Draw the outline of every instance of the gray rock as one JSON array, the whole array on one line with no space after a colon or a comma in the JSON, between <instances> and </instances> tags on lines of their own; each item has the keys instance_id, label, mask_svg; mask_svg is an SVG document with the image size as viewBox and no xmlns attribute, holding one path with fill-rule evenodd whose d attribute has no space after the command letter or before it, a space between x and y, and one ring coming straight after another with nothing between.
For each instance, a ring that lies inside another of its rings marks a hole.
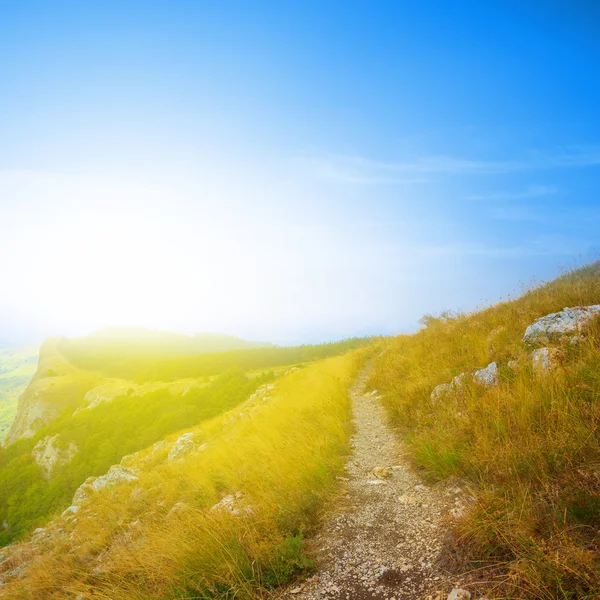
<instances>
[{"instance_id":1,"label":"gray rock","mask_svg":"<svg viewBox=\"0 0 600 600\"><path fill-rule=\"evenodd\" d=\"M24 574L24 570L21 566L17 566L11 571L5 574L10 577L21 578Z\"/></svg>"},{"instance_id":2,"label":"gray rock","mask_svg":"<svg viewBox=\"0 0 600 600\"><path fill-rule=\"evenodd\" d=\"M571 308L567 307L562 311L549 314L534 321L526 330L522 341L528 344L542 343L549 340L580 332L596 315L600 314L600 305L591 305L584 307L575 307Z\"/></svg>"},{"instance_id":3,"label":"gray rock","mask_svg":"<svg viewBox=\"0 0 600 600\"><path fill-rule=\"evenodd\" d=\"M444 396L455 391L459 391L463 388L464 384L464 380L466 377L466 373L461 373L453 378L450 383L446 383L440 384L434 388L430 395L431 400L435 402Z\"/></svg>"},{"instance_id":4,"label":"gray rock","mask_svg":"<svg viewBox=\"0 0 600 600\"><path fill-rule=\"evenodd\" d=\"M430 395L430 399L435 402L452 391L452 387L450 383L443 383L436 386L433 390Z\"/></svg>"},{"instance_id":5,"label":"gray rock","mask_svg":"<svg viewBox=\"0 0 600 600\"><path fill-rule=\"evenodd\" d=\"M138 480L138 475L135 470L119 464L111 466L106 474L99 477L88 477L84 483L77 488L73 497L72 504L61 514L64 517L78 512L82 503L92 494L104 488L113 486L119 484Z\"/></svg>"},{"instance_id":6,"label":"gray rock","mask_svg":"<svg viewBox=\"0 0 600 600\"><path fill-rule=\"evenodd\" d=\"M194 435L191 431L180 436L173 445L170 450L168 456L168 461L171 462L179 459L193 450L194 446Z\"/></svg>"},{"instance_id":7,"label":"gray rock","mask_svg":"<svg viewBox=\"0 0 600 600\"><path fill-rule=\"evenodd\" d=\"M454 588L450 593L447 598L447 600L471 600L471 593L466 590L458 588Z\"/></svg>"},{"instance_id":8,"label":"gray rock","mask_svg":"<svg viewBox=\"0 0 600 600\"><path fill-rule=\"evenodd\" d=\"M473 376L473 381L478 384L488 387L494 386L498 384L498 370L496 362L491 362L486 368L476 371Z\"/></svg>"},{"instance_id":9,"label":"gray rock","mask_svg":"<svg viewBox=\"0 0 600 600\"><path fill-rule=\"evenodd\" d=\"M72 441L66 448L61 446L59 440L60 436L57 434L53 436L47 436L38 442L34 447L31 454L34 459L41 469L46 479L50 479L53 473L56 468L69 463L78 451L77 447Z\"/></svg>"},{"instance_id":10,"label":"gray rock","mask_svg":"<svg viewBox=\"0 0 600 600\"><path fill-rule=\"evenodd\" d=\"M76 504L73 504L64 510L61 516L64 518L71 515L75 515L80 509L80 506Z\"/></svg>"},{"instance_id":11,"label":"gray rock","mask_svg":"<svg viewBox=\"0 0 600 600\"><path fill-rule=\"evenodd\" d=\"M240 514L241 510L239 506L240 501L244 498L244 494L241 492L236 492L235 494L227 495L219 502L212 507L210 511L219 511L223 510L228 512L234 515ZM246 507L243 511L248 512L249 507Z\"/></svg>"},{"instance_id":12,"label":"gray rock","mask_svg":"<svg viewBox=\"0 0 600 600\"><path fill-rule=\"evenodd\" d=\"M530 355L534 369L540 371L545 372L556 368L558 365L560 353L557 349L553 348L544 347L534 350Z\"/></svg>"},{"instance_id":13,"label":"gray rock","mask_svg":"<svg viewBox=\"0 0 600 600\"><path fill-rule=\"evenodd\" d=\"M107 487L111 487L117 484L138 480L137 472L133 469L125 467L121 465L113 465L106 474L95 479L91 484L92 488L97 492L101 489Z\"/></svg>"}]
</instances>

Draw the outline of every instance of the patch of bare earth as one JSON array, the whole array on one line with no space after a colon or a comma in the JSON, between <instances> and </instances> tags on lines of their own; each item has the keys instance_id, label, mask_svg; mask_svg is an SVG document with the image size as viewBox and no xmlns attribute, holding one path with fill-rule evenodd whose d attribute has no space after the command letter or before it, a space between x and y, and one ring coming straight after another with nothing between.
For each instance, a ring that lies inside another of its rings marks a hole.
<instances>
[{"instance_id":1,"label":"patch of bare earth","mask_svg":"<svg viewBox=\"0 0 600 600\"><path fill-rule=\"evenodd\" d=\"M353 451L346 468L347 473L340 483L345 487L345 493L326 518L321 531L311 542L316 548L317 572L304 581L296 583L279 593L279 598L305 600L366 600L434 598L446 598L447 591L460 585L461 581L444 573L437 565L447 534L444 522L452 511L460 510L464 495L459 488L439 485L426 486L409 467L394 431L388 426L385 412L376 393L364 393L368 373L366 369L360 375L351 391L355 432L351 442Z\"/></svg>"}]
</instances>

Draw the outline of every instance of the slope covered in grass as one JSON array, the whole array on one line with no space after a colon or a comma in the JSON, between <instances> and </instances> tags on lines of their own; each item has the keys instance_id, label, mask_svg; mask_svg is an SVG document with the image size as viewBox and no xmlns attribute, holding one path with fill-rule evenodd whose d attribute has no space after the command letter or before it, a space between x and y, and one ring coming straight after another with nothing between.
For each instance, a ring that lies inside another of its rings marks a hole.
<instances>
[{"instance_id":1,"label":"slope covered in grass","mask_svg":"<svg viewBox=\"0 0 600 600\"><path fill-rule=\"evenodd\" d=\"M123 395L73 415L67 412L39 431L34 437L16 442L0 451L0 520L8 525L0 531L0 546L43 523L49 514L67 507L76 488L89 476L100 475L124 456L160 440L172 432L190 427L231 408L245 399L261 384L274 378L274 374L267 372L259 377L247 377L242 371L234 370L221 375L209 384L190 386L180 392L168 387L158 387L140 395ZM70 460L58 464L49 475L36 460L34 453L36 446L55 436L60 448L76 448Z\"/></svg>"},{"instance_id":2,"label":"slope covered in grass","mask_svg":"<svg viewBox=\"0 0 600 600\"><path fill-rule=\"evenodd\" d=\"M182 457L169 461L177 436L122 461L138 479L88 494L75 514L69 513L51 523L29 541L6 549L5 561L0 564L0 578L6 582L0 589L1 598L94 599L163 600L179 598L254 598L286 581L310 562L303 552L302 537L332 489L349 447L350 409L348 390L363 359L357 352L321 361L291 371L276 381L275 388L250 398L243 406L188 431L195 443ZM18 566L20 575L10 575Z\"/></svg>"},{"instance_id":3,"label":"slope covered in grass","mask_svg":"<svg viewBox=\"0 0 600 600\"><path fill-rule=\"evenodd\" d=\"M182 345L190 343L175 336L168 343L163 357L171 366L164 381L155 377L143 383L121 378L106 377L99 371L76 366L61 349L69 340L57 339L45 341L41 351L38 371L20 402L18 417L11 431L10 443L0 450L0 522L5 524L0 531L0 545L5 545L45 522L50 514L67 507L75 489L89 476L99 476L124 456L148 446L177 431L192 427L238 405L263 384L274 379L281 371L277 367L293 359L309 360L324 355L337 354L359 343L355 341L296 348L268 348L269 354L255 356L255 349L177 357ZM136 369L154 373L152 365L162 361L159 354L160 339L146 351L140 340L117 339L112 334L97 345L95 336L71 342L101 366L103 360L116 366L128 351L135 360ZM196 362L210 361L212 377L187 365ZM177 369L186 378L174 378ZM178 360L186 365L179 370Z\"/></svg>"},{"instance_id":4,"label":"slope covered in grass","mask_svg":"<svg viewBox=\"0 0 600 600\"><path fill-rule=\"evenodd\" d=\"M368 341L363 338L356 338L325 344L282 347L248 342L229 336L217 336L206 334L191 337L174 334L141 330L144 334L131 330L108 330L82 338L72 339L62 338L58 344L58 350L73 366L86 371L96 372L105 377L122 378L141 383L152 381L169 381L184 378L215 375L233 367L246 371L268 367L287 365L330 356L364 345Z\"/></svg>"},{"instance_id":5,"label":"slope covered in grass","mask_svg":"<svg viewBox=\"0 0 600 600\"><path fill-rule=\"evenodd\" d=\"M477 500L456 523L454 545L456 568L486 567L481 574L492 582L490 598L515 597L538 598L597 598L600 590L600 333L598 322L592 323L579 344L569 344L567 339L556 343L560 364L545 373L534 367L522 338L527 326L540 317L572 306L600 304L600 270L596 263L532 290L522 297L470 315L446 315L440 318L425 318L426 327L413 336L399 336L377 361L371 384L382 391L392 419L402 427L414 461L434 480L456 475L470 483ZM465 379L463 387L436 399L429 396L436 385L451 381L454 376L483 367L496 360L499 367L499 385L487 388Z\"/></svg>"}]
</instances>

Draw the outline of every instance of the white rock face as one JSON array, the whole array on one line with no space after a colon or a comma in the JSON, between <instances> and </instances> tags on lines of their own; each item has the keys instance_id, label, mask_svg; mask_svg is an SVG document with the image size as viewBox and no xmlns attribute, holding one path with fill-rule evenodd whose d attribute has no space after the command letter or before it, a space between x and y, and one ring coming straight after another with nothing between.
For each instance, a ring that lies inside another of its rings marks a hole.
<instances>
[{"instance_id":1,"label":"white rock face","mask_svg":"<svg viewBox=\"0 0 600 600\"><path fill-rule=\"evenodd\" d=\"M552 338L559 338L566 335L580 332L589 322L592 318L600 313L600 305L590 305L592 306L567 308L557 313L552 313L538 319L531 324L526 330L523 338L523 342L530 344L538 343L547 341Z\"/></svg>"},{"instance_id":2,"label":"white rock face","mask_svg":"<svg viewBox=\"0 0 600 600\"><path fill-rule=\"evenodd\" d=\"M114 485L138 480L137 472L133 469L125 467L121 465L113 465L106 474L95 479L90 486L97 492L101 489L107 487L111 487Z\"/></svg>"},{"instance_id":3,"label":"white rock face","mask_svg":"<svg viewBox=\"0 0 600 600\"><path fill-rule=\"evenodd\" d=\"M544 347L534 350L530 355L534 369L544 372L554 369L558 365L560 352L556 349L552 348Z\"/></svg>"},{"instance_id":4,"label":"white rock face","mask_svg":"<svg viewBox=\"0 0 600 600\"><path fill-rule=\"evenodd\" d=\"M173 445L168 455L168 461L171 462L179 459L190 452L194 449L194 435L191 431L180 436Z\"/></svg>"},{"instance_id":5,"label":"white rock face","mask_svg":"<svg viewBox=\"0 0 600 600\"><path fill-rule=\"evenodd\" d=\"M81 503L90 497L91 494L107 487L112 487L119 484L138 480L138 473L133 469L120 465L112 465L106 474L99 477L88 477L84 483L77 489L73 497L72 504L62 514L63 517L73 514L75 514L79 511Z\"/></svg>"},{"instance_id":6,"label":"white rock face","mask_svg":"<svg viewBox=\"0 0 600 600\"><path fill-rule=\"evenodd\" d=\"M478 384L488 387L494 386L498 384L498 370L496 362L491 362L486 368L476 371L473 376L473 381Z\"/></svg>"},{"instance_id":7,"label":"white rock face","mask_svg":"<svg viewBox=\"0 0 600 600\"><path fill-rule=\"evenodd\" d=\"M72 441L66 449L59 444L59 434L52 436L47 436L36 444L31 452L34 459L41 468L47 480L50 478L56 468L69 463L78 451L77 447Z\"/></svg>"},{"instance_id":8,"label":"white rock face","mask_svg":"<svg viewBox=\"0 0 600 600\"><path fill-rule=\"evenodd\" d=\"M37 392L31 393L28 389L19 399L18 410L17 415L3 443L7 445L19 439L33 437L37 431L56 418L60 411L55 407L41 400Z\"/></svg>"}]
</instances>

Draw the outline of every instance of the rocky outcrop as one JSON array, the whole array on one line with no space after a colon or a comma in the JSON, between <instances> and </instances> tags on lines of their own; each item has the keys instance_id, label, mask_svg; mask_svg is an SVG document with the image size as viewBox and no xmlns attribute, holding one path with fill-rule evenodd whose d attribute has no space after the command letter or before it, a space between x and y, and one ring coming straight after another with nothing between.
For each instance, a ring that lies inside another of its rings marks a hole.
<instances>
[{"instance_id":1,"label":"rocky outcrop","mask_svg":"<svg viewBox=\"0 0 600 600\"><path fill-rule=\"evenodd\" d=\"M486 387L490 387L494 386L498 384L498 368L496 362L492 362L486 367L475 372L473 376L473 381L478 384Z\"/></svg>"},{"instance_id":2,"label":"rocky outcrop","mask_svg":"<svg viewBox=\"0 0 600 600\"><path fill-rule=\"evenodd\" d=\"M58 417L64 408L69 404L76 405L80 403L85 392L93 385L92 376L85 377L66 360L59 349L62 338L50 338L43 343L40 349L37 371L24 392L19 399L16 417L4 441L5 446L19 439L33 437L35 433Z\"/></svg>"},{"instance_id":3,"label":"rocky outcrop","mask_svg":"<svg viewBox=\"0 0 600 600\"><path fill-rule=\"evenodd\" d=\"M460 392L464 387L468 373L461 373L453 378L451 382L440 384L434 388L430 395L430 399L434 403L443 397L451 393ZM491 387L498 384L498 373L497 364L494 362L489 364L486 368L475 371L472 377L474 383L487 387Z\"/></svg>"},{"instance_id":4,"label":"rocky outcrop","mask_svg":"<svg viewBox=\"0 0 600 600\"><path fill-rule=\"evenodd\" d=\"M109 488L121 484L138 480L138 475L137 471L119 464L111 466L106 474L98 477L89 477L75 492L71 505L63 512L63 516L67 516L71 514L75 514L79 511L81 504L93 494L104 488Z\"/></svg>"},{"instance_id":5,"label":"rocky outcrop","mask_svg":"<svg viewBox=\"0 0 600 600\"><path fill-rule=\"evenodd\" d=\"M60 442L59 434L52 436L47 436L36 444L32 451L32 456L43 472L46 479L50 479L56 468L69 463L78 451L77 447L72 441L67 447L63 446Z\"/></svg>"},{"instance_id":6,"label":"rocky outcrop","mask_svg":"<svg viewBox=\"0 0 600 600\"><path fill-rule=\"evenodd\" d=\"M530 344L544 343L561 338L565 336L579 333L584 329L595 316L600 315L600 305L589 305L591 306L567 308L562 311L549 314L534 321L526 330L523 338L523 342Z\"/></svg>"},{"instance_id":7,"label":"rocky outcrop","mask_svg":"<svg viewBox=\"0 0 600 600\"><path fill-rule=\"evenodd\" d=\"M175 442L169 452L167 460L170 462L177 460L189 453L194 449L194 435L191 431L180 436Z\"/></svg>"},{"instance_id":8,"label":"rocky outcrop","mask_svg":"<svg viewBox=\"0 0 600 600\"><path fill-rule=\"evenodd\" d=\"M430 395L431 400L435 402L444 396L450 393L461 390L464 385L464 380L467 375L466 373L462 373L454 377L450 383L446 383L440 384L434 388Z\"/></svg>"},{"instance_id":9,"label":"rocky outcrop","mask_svg":"<svg viewBox=\"0 0 600 600\"><path fill-rule=\"evenodd\" d=\"M33 382L20 397L18 403L17 414L15 420L11 426L4 441L5 446L19 439L33 437L37 431L58 417L60 412L59 408L51 403L44 401L40 389L32 389Z\"/></svg>"},{"instance_id":10,"label":"rocky outcrop","mask_svg":"<svg viewBox=\"0 0 600 600\"><path fill-rule=\"evenodd\" d=\"M531 354L532 366L536 372L547 372L557 367L559 362L560 355L560 351L554 348L545 347L534 350Z\"/></svg>"}]
</instances>

